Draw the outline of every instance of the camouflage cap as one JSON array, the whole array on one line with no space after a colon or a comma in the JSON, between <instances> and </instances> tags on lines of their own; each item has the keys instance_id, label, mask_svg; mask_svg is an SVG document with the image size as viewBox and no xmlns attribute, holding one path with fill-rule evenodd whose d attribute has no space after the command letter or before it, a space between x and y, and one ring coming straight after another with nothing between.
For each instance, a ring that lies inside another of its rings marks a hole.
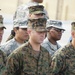
<instances>
[{"instance_id":1,"label":"camouflage cap","mask_svg":"<svg viewBox=\"0 0 75 75\"><path fill-rule=\"evenodd\" d=\"M32 6L28 8L29 10L30 15L31 14L35 14L44 13L45 15L44 6L42 5L38 5L36 6Z\"/></svg>"},{"instance_id":2,"label":"camouflage cap","mask_svg":"<svg viewBox=\"0 0 75 75\"><path fill-rule=\"evenodd\" d=\"M72 22L71 25L71 29L74 30L75 30L75 22Z\"/></svg>"},{"instance_id":3,"label":"camouflage cap","mask_svg":"<svg viewBox=\"0 0 75 75\"><path fill-rule=\"evenodd\" d=\"M40 18L38 19L28 19L28 28L31 28L35 30L36 31L40 32L47 31L46 26L47 19L45 18Z\"/></svg>"},{"instance_id":4,"label":"camouflage cap","mask_svg":"<svg viewBox=\"0 0 75 75\"><path fill-rule=\"evenodd\" d=\"M28 19L29 17L29 9L27 8L34 6L38 6L40 4L36 2L30 2L32 1L29 2L25 4L20 5L15 12L13 19L25 18ZM47 11L44 9L45 16L48 20L49 18Z\"/></svg>"},{"instance_id":5,"label":"camouflage cap","mask_svg":"<svg viewBox=\"0 0 75 75\"><path fill-rule=\"evenodd\" d=\"M27 19L29 15L29 11L28 7L35 6L39 4L35 2L28 2L28 3L20 5L15 12L13 19L26 18Z\"/></svg>"},{"instance_id":6,"label":"camouflage cap","mask_svg":"<svg viewBox=\"0 0 75 75\"><path fill-rule=\"evenodd\" d=\"M64 30L65 32L65 30L62 26L62 22L61 21L51 20L47 20L47 28L52 27L53 27Z\"/></svg>"},{"instance_id":7,"label":"camouflage cap","mask_svg":"<svg viewBox=\"0 0 75 75\"><path fill-rule=\"evenodd\" d=\"M1 14L0 17L0 26L1 28L5 28L6 30L6 28L3 24L3 18Z\"/></svg>"},{"instance_id":8,"label":"camouflage cap","mask_svg":"<svg viewBox=\"0 0 75 75\"><path fill-rule=\"evenodd\" d=\"M13 27L13 28L17 27L22 28L27 28L28 22L28 20L24 19L17 19L13 21L14 26Z\"/></svg>"}]
</instances>

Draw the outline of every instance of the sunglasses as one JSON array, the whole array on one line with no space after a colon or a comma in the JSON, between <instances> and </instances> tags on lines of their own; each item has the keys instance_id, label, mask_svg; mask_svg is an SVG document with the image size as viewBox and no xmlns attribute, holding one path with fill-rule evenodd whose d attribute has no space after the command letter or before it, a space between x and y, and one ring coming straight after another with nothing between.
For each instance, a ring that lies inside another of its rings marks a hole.
<instances>
[{"instance_id":1,"label":"sunglasses","mask_svg":"<svg viewBox=\"0 0 75 75\"><path fill-rule=\"evenodd\" d=\"M54 28L54 30L58 32L62 32L63 34L64 30L62 29Z\"/></svg>"}]
</instances>

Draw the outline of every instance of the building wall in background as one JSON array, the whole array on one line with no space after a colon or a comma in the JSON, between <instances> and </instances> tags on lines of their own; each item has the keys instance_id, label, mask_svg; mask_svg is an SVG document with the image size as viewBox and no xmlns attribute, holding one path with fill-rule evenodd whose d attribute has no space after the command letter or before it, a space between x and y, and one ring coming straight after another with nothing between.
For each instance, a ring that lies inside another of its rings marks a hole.
<instances>
[{"instance_id":1,"label":"building wall in background","mask_svg":"<svg viewBox=\"0 0 75 75\"><path fill-rule=\"evenodd\" d=\"M45 7L45 8L48 12L50 19L64 20L75 20L75 0L44 0L44 2L42 3ZM13 15L16 9L18 8L16 7L24 3L26 3L30 0L0 0L0 7L2 10L0 13L11 14ZM59 1L60 1L60 2L59 3ZM63 1L63 2L62 3L62 1ZM58 6L59 6L59 7L58 8Z\"/></svg>"}]
</instances>

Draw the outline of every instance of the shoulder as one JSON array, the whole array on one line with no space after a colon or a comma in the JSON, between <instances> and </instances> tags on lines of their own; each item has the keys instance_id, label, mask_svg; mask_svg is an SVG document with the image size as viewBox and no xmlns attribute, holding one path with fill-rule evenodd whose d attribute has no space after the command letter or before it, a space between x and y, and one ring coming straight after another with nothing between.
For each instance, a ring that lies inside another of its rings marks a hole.
<instances>
[{"instance_id":1,"label":"shoulder","mask_svg":"<svg viewBox=\"0 0 75 75\"><path fill-rule=\"evenodd\" d=\"M4 46L12 44L14 41L14 39L12 39L2 44L1 47Z\"/></svg>"},{"instance_id":2,"label":"shoulder","mask_svg":"<svg viewBox=\"0 0 75 75\"><path fill-rule=\"evenodd\" d=\"M42 46L41 47L41 51L46 54L49 54L48 50Z\"/></svg>"},{"instance_id":3,"label":"shoulder","mask_svg":"<svg viewBox=\"0 0 75 75\"><path fill-rule=\"evenodd\" d=\"M43 56L43 58L47 60L47 59L51 62L52 59L51 56L47 50L48 49L46 49L43 47L41 47L41 53Z\"/></svg>"},{"instance_id":4,"label":"shoulder","mask_svg":"<svg viewBox=\"0 0 75 75\"><path fill-rule=\"evenodd\" d=\"M27 51L28 53L29 47L28 42L23 44L22 45L14 50L9 56L9 58L13 58L20 59L25 55L26 55Z\"/></svg>"},{"instance_id":5,"label":"shoulder","mask_svg":"<svg viewBox=\"0 0 75 75\"><path fill-rule=\"evenodd\" d=\"M17 48L13 51L14 55L16 53L21 53L23 51L27 50L29 48L28 44L29 46L28 42L27 42L23 44Z\"/></svg>"},{"instance_id":6,"label":"shoulder","mask_svg":"<svg viewBox=\"0 0 75 75\"><path fill-rule=\"evenodd\" d=\"M7 58L6 57L6 54L1 50L0 51L0 60L3 59Z\"/></svg>"},{"instance_id":7,"label":"shoulder","mask_svg":"<svg viewBox=\"0 0 75 75\"><path fill-rule=\"evenodd\" d=\"M7 50L11 48L11 49L17 45L15 40L13 39L10 40L5 43L1 45L1 49L3 50Z\"/></svg>"},{"instance_id":8,"label":"shoulder","mask_svg":"<svg viewBox=\"0 0 75 75\"><path fill-rule=\"evenodd\" d=\"M59 58L65 58L68 53L70 53L72 47L71 44L69 44L65 45L65 46L60 48L54 53L53 57L56 58L54 57Z\"/></svg>"}]
</instances>

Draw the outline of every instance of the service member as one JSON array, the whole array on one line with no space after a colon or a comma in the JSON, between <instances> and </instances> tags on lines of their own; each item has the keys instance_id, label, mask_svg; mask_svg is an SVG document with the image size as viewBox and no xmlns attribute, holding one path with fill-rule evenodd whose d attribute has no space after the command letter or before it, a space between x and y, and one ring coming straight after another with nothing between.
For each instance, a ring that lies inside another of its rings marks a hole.
<instances>
[{"instance_id":1,"label":"service member","mask_svg":"<svg viewBox=\"0 0 75 75\"><path fill-rule=\"evenodd\" d=\"M3 50L8 57L10 53L14 51L12 50L14 50L20 46L24 43L26 42L24 41L28 40L28 36L29 38L27 31L27 22L28 24L27 20L23 19L18 19L20 20L15 20L14 23L13 29L15 33L15 34L14 38L2 44L1 46L2 52Z\"/></svg>"},{"instance_id":2,"label":"service member","mask_svg":"<svg viewBox=\"0 0 75 75\"><path fill-rule=\"evenodd\" d=\"M29 41L18 48L8 57L6 68L7 68L7 75L50 75L50 69L51 57L49 53L46 49L41 46L41 44L43 41L45 37L46 29L46 21L48 21L44 18L40 18L38 19L29 19L28 22L28 27Z\"/></svg>"},{"instance_id":3,"label":"service member","mask_svg":"<svg viewBox=\"0 0 75 75\"><path fill-rule=\"evenodd\" d=\"M62 48L59 49L54 55L52 59L52 65L53 71L53 75L75 75L75 22L72 22L71 26L71 30L72 42L68 43L67 45ZM66 39L67 39L67 38L66 37Z\"/></svg>"},{"instance_id":4,"label":"service member","mask_svg":"<svg viewBox=\"0 0 75 75\"><path fill-rule=\"evenodd\" d=\"M48 20L47 25L48 33L47 31L47 36L44 40L42 44L42 46L48 50L51 55L52 55L62 46L56 41L61 40L62 34L65 30L62 26L62 22L60 21L52 20Z\"/></svg>"}]
</instances>

